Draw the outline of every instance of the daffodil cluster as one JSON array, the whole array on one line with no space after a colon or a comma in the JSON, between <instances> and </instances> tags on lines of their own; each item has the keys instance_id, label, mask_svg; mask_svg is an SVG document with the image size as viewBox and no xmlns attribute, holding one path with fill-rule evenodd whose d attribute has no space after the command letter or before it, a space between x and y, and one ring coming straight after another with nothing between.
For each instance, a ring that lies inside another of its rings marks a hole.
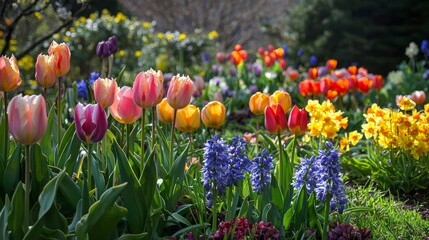
<instances>
[{"instance_id":1,"label":"daffodil cluster","mask_svg":"<svg viewBox=\"0 0 429 240\"><path fill-rule=\"evenodd\" d=\"M420 112L411 107L414 104L409 104L409 101L402 101L407 106L399 108L409 110L407 111L397 111L387 108L380 108L377 104L373 104L364 115L366 122L362 126L362 131L367 139L373 138L374 142L384 149L404 150L408 152L416 159L418 159L429 152L429 104L424 105L424 111Z\"/></svg>"},{"instance_id":2,"label":"daffodil cluster","mask_svg":"<svg viewBox=\"0 0 429 240\"><path fill-rule=\"evenodd\" d=\"M363 134L362 134L357 131L351 131L353 132L345 133L345 135L340 139L339 148L340 152L346 152L350 150L350 145L354 146L357 145L357 144L363 136Z\"/></svg>"},{"instance_id":3,"label":"daffodil cluster","mask_svg":"<svg viewBox=\"0 0 429 240\"><path fill-rule=\"evenodd\" d=\"M310 116L310 121L308 125L309 135L316 137L324 136L322 137L332 139L336 137L341 128L345 129L348 125L348 118L343 118L342 114L343 112L339 110L336 112L335 107L329 100L323 101L321 105L318 100L309 100L305 108Z\"/></svg>"}]
</instances>

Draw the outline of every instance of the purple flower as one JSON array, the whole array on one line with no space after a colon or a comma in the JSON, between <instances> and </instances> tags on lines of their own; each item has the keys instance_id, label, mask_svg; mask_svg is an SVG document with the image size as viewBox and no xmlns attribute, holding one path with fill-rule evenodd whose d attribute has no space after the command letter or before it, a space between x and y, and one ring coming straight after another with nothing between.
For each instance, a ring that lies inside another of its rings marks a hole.
<instances>
[{"instance_id":1,"label":"purple flower","mask_svg":"<svg viewBox=\"0 0 429 240\"><path fill-rule=\"evenodd\" d=\"M302 48L299 48L297 52L297 56L300 57L302 56L304 52Z\"/></svg>"},{"instance_id":2,"label":"purple flower","mask_svg":"<svg viewBox=\"0 0 429 240\"><path fill-rule=\"evenodd\" d=\"M264 188L270 184L271 180L271 169L275 167L274 166L272 162L272 155L268 153L266 149L263 149L252 161L250 168L250 174L251 174L250 178L253 191L260 193L264 190Z\"/></svg>"},{"instance_id":3,"label":"purple flower","mask_svg":"<svg viewBox=\"0 0 429 240\"><path fill-rule=\"evenodd\" d=\"M421 47L420 48L426 58L427 57L429 56L429 44L428 40L423 40L421 44Z\"/></svg>"},{"instance_id":4,"label":"purple flower","mask_svg":"<svg viewBox=\"0 0 429 240\"><path fill-rule=\"evenodd\" d=\"M230 75L235 76L236 76L237 72L237 69L234 67L230 67L229 71Z\"/></svg>"},{"instance_id":5,"label":"purple flower","mask_svg":"<svg viewBox=\"0 0 429 240\"><path fill-rule=\"evenodd\" d=\"M255 76L256 77L260 77L262 73L262 67L260 63L256 62L252 65L252 70Z\"/></svg>"},{"instance_id":6,"label":"purple flower","mask_svg":"<svg viewBox=\"0 0 429 240\"><path fill-rule=\"evenodd\" d=\"M318 60L316 56L312 55L309 60L309 63L311 67L313 67L317 65Z\"/></svg>"},{"instance_id":7,"label":"purple flower","mask_svg":"<svg viewBox=\"0 0 429 240\"><path fill-rule=\"evenodd\" d=\"M246 149L246 142L241 136L240 138L238 135L233 138L231 143L228 147L229 161L230 166L229 173L229 180L228 178L229 185L237 185L239 181L244 179L244 174L249 171L250 161L245 153Z\"/></svg>"},{"instance_id":8,"label":"purple flower","mask_svg":"<svg viewBox=\"0 0 429 240\"><path fill-rule=\"evenodd\" d=\"M323 76L328 74L329 72L327 67L325 66L320 66L318 69L318 76Z\"/></svg>"},{"instance_id":9,"label":"purple flower","mask_svg":"<svg viewBox=\"0 0 429 240\"><path fill-rule=\"evenodd\" d=\"M251 85L249 88L251 94L254 94L258 91L258 87L255 85Z\"/></svg>"}]
</instances>

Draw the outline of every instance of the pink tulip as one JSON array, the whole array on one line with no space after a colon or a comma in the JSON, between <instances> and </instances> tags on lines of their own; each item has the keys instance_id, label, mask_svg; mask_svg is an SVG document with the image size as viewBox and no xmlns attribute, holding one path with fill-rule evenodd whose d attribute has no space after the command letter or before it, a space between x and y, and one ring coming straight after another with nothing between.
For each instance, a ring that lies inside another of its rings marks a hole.
<instances>
[{"instance_id":1,"label":"pink tulip","mask_svg":"<svg viewBox=\"0 0 429 240\"><path fill-rule=\"evenodd\" d=\"M167 98L168 102L172 108L177 109L181 109L187 106L190 102L192 96L195 90L193 81L188 76L187 77L183 76L177 75L172 77L169 87L167 95Z\"/></svg>"},{"instance_id":2,"label":"pink tulip","mask_svg":"<svg viewBox=\"0 0 429 240\"><path fill-rule=\"evenodd\" d=\"M96 102L100 104L103 108L106 108L112 105L115 99L116 94L117 90L117 84L115 80L116 79L98 78L94 83L94 95Z\"/></svg>"},{"instance_id":3,"label":"pink tulip","mask_svg":"<svg viewBox=\"0 0 429 240\"><path fill-rule=\"evenodd\" d=\"M411 95L411 100L413 100L416 104L421 105L419 104L424 104L425 100L426 100L426 96L424 91L414 91Z\"/></svg>"},{"instance_id":4,"label":"pink tulip","mask_svg":"<svg viewBox=\"0 0 429 240\"><path fill-rule=\"evenodd\" d=\"M37 82L41 87L46 88L52 87L55 84L56 80L55 64L55 60L53 55L48 56L48 55L39 54L37 60L35 67L35 78Z\"/></svg>"},{"instance_id":5,"label":"pink tulip","mask_svg":"<svg viewBox=\"0 0 429 240\"><path fill-rule=\"evenodd\" d=\"M42 138L46 130L47 124L47 118L46 107L44 98L40 95L34 95L28 96L16 95L11 101L8 106L7 110L9 125L9 131L15 140L22 144L26 145L30 145L35 143Z\"/></svg>"},{"instance_id":6,"label":"pink tulip","mask_svg":"<svg viewBox=\"0 0 429 240\"><path fill-rule=\"evenodd\" d=\"M139 107L133 100L133 89L127 86L123 87L118 89L115 99L113 103L109 108L110 112L114 119L121 123L126 124L130 124L134 122L141 117L142 112L142 108Z\"/></svg>"},{"instance_id":7,"label":"pink tulip","mask_svg":"<svg viewBox=\"0 0 429 240\"><path fill-rule=\"evenodd\" d=\"M14 90L20 86L21 82L19 69L18 67L16 58L13 55L9 58L2 56L0 58L0 91L5 92L13 91Z\"/></svg>"},{"instance_id":8,"label":"pink tulip","mask_svg":"<svg viewBox=\"0 0 429 240\"><path fill-rule=\"evenodd\" d=\"M64 43L58 44L54 41L53 41L50 46L48 50L49 54L54 56L56 77L57 76L58 77L64 76L69 72L70 68L70 59L71 55L69 47Z\"/></svg>"},{"instance_id":9,"label":"pink tulip","mask_svg":"<svg viewBox=\"0 0 429 240\"><path fill-rule=\"evenodd\" d=\"M133 99L136 104L145 109L156 106L157 101L162 93L163 87L163 76L161 71L156 72L152 69L146 72L140 72L136 77L133 86Z\"/></svg>"},{"instance_id":10,"label":"pink tulip","mask_svg":"<svg viewBox=\"0 0 429 240\"><path fill-rule=\"evenodd\" d=\"M273 134L277 134L281 133L285 130L287 126L286 115L281 105L279 104L272 104L268 106L267 106L265 110L265 126L268 131Z\"/></svg>"},{"instance_id":11,"label":"pink tulip","mask_svg":"<svg viewBox=\"0 0 429 240\"><path fill-rule=\"evenodd\" d=\"M94 143L101 141L104 137L107 131L107 126L108 124L106 114L103 108L100 104L89 104L85 106L79 102L75 108L75 112L74 116L75 120L75 126L77 135L80 140L89 144Z\"/></svg>"}]
</instances>

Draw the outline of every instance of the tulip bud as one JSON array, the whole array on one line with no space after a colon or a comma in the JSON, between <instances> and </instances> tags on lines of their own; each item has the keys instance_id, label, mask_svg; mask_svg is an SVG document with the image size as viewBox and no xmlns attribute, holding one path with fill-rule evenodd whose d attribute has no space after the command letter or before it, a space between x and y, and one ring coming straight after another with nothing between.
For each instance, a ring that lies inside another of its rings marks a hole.
<instances>
[{"instance_id":1,"label":"tulip bud","mask_svg":"<svg viewBox=\"0 0 429 240\"><path fill-rule=\"evenodd\" d=\"M287 126L286 115L281 105L279 104L272 104L268 106L267 106L265 110L265 126L268 131L273 134L278 134L282 132L286 129Z\"/></svg>"},{"instance_id":2,"label":"tulip bud","mask_svg":"<svg viewBox=\"0 0 429 240\"><path fill-rule=\"evenodd\" d=\"M7 111L8 118L9 124L9 131L15 140L20 143L26 145L30 145L35 143L42 138L46 130L47 124L47 118L46 107L44 98L40 95L34 95L28 96L16 95L11 101L8 106Z\"/></svg>"},{"instance_id":3,"label":"tulip bud","mask_svg":"<svg viewBox=\"0 0 429 240\"><path fill-rule=\"evenodd\" d=\"M260 115L264 114L265 108L268 106L269 102L269 97L267 94L259 92L254 93L249 100L249 107L251 112L256 115Z\"/></svg>"},{"instance_id":4,"label":"tulip bud","mask_svg":"<svg viewBox=\"0 0 429 240\"><path fill-rule=\"evenodd\" d=\"M113 54L117 52L118 48L118 40L116 36L111 36L110 38L109 36L108 42L107 40L109 47L110 53Z\"/></svg>"},{"instance_id":5,"label":"tulip bud","mask_svg":"<svg viewBox=\"0 0 429 240\"><path fill-rule=\"evenodd\" d=\"M419 104L424 104L426 96L425 97L425 92L423 91L414 91L411 95L411 100L413 100L416 104L421 105Z\"/></svg>"},{"instance_id":6,"label":"tulip bud","mask_svg":"<svg viewBox=\"0 0 429 240\"><path fill-rule=\"evenodd\" d=\"M205 88L205 83L204 79L200 76L196 76L195 79L195 84L196 90L200 92L204 90Z\"/></svg>"},{"instance_id":7,"label":"tulip bud","mask_svg":"<svg viewBox=\"0 0 429 240\"><path fill-rule=\"evenodd\" d=\"M172 124L173 119L174 115L174 110L168 103L168 102L167 98L163 98L161 102L156 106L157 114L158 119L162 122L168 124Z\"/></svg>"},{"instance_id":8,"label":"tulip bud","mask_svg":"<svg viewBox=\"0 0 429 240\"><path fill-rule=\"evenodd\" d=\"M158 100L159 96L162 92L163 84L163 79L162 74L159 70L160 77L155 78L154 71L153 69L151 73L151 71L144 72L140 72L136 77L133 86L133 99L136 104L141 107L145 109L155 106Z\"/></svg>"},{"instance_id":9,"label":"tulip bud","mask_svg":"<svg viewBox=\"0 0 429 240\"><path fill-rule=\"evenodd\" d=\"M226 109L224 105L220 102L216 101L211 101L213 102L210 102L202 109L201 114L201 118L205 126L209 128L219 128L224 124L226 116Z\"/></svg>"},{"instance_id":10,"label":"tulip bud","mask_svg":"<svg viewBox=\"0 0 429 240\"><path fill-rule=\"evenodd\" d=\"M102 57L100 58L105 58L111 55L111 54L108 43L104 41L99 41L96 48L96 52L97 56Z\"/></svg>"},{"instance_id":11,"label":"tulip bud","mask_svg":"<svg viewBox=\"0 0 429 240\"><path fill-rule=\"evenodd\" d=\"M183 132L192 132L196 130L200 127L200 109L193 105L187 105L186 107L178 110L177 112L175 126L177 129Z\"/></svg>"},{"instance_id":12,"label":"tulip bud","mask_svg":"<svg viewBox=\"0 0 429 240\"><path fill-rule=\"evenodd\" d=\"M100 104L103 108L106 108L112 105L115 99L116 94L117 90L117 84L115 80L116 79L98 78L94 83L94 95L96 102Z\"/></svg>"},{"instance_id":13,"label":"tulip bud","mask_svg":"<svg viewBox=\"0 0 429 240\"><path fill-rule=\"evenodd\" d=\"M51 55L51 56L39 54L37 60L35 67L35 78L37 82L41 87L46 88L52 87L55 84L56 80L55 65L54 56Z\"/></svg>"},{"instance_id":14,"label":"tulip bud","mask_svg":"<svg viewBox=\"0 0 429 240\"><path fill-rule=\"evenodd\" d=\"M290 96L289 93L284 91L278 90L279 91L275 91L269 98L269 104L280 104L282 107L285 113L287 113L291 107L291 105L292 101Z\"/></svg>"},{"instance_id":15,"label":"tulip bud","mask_svg":"<svg viewBox=\"0 0 429 240\"><path fill-rule=\"evenodd\" d=\"M191 79L187 76L183 76L178 75L174 76L173 76L172 80L171 80L167 94L167 97L169 105L175 109L181 109L187 106L190 102L192 96L194 92L194 84Z\"/></svg>"},{"instance_id":16,"label":"tulip bud","mask_svg":"<svg viewBox=\"0 0 429 240\"><path fill-rule=\"evenodd\" d=\"M53 41L50 46L48 50L49 54L54 56L55 62L55 66L56 76L59 77L65 76L69 71L70 69L70 59L71 55L69 47L64 43L58 44L54 41Z\"/></svg>"},{"instance_id":17,"label":"tulip bud","mask_svg":"<svg viewBox=\"0 0 429 240\"><path fill-rule=\"evenodd\" d=\"M0 58L0 91L5 92L13 91L14 90L20 86L21 82L19 69L18 67L16 58L13 55L9 58L2 56Z\"/></svg>"},{"instance_id":18,"label":"tulip bud","mask_svg":"<svg viewBox=\"0 0 429 240\"><path fill-rule=\"evenodd\" d=\"M134 122L141 117L142 110L133 100L133 90L129 87L125 86L118 89L115 99L113 103L109 108L111 114L114 119L121 123L126 124L130 124Z\"/></svg>"},{"instance_id":19,"label":"tulip bud","mask_svg":"<svg viewBox=\"0 0 429 240\"><path fill-rule=\"evenodd\" d=\"M100 104L89 104L85 106L79 102L75 108L75 115L74 113L76 132L78 137L82 142L91 143L95 143L101 141L104 137L107 131L107 127L108 123L105 111Z\"/></svg>"},{"instance_id":20,"label":"tulip bud","mask_svg":"<svg viewBox=\"0 0 429 240\"><path fill-rule=\"evenodd\" d=\"M290 131L296 135L300 135L304 134L307 129L308 122L308 118L307 113L304 109L300 109L295 105L292 109L289 116L288 123L288 127Z\"/></svg>"}]
</instances>

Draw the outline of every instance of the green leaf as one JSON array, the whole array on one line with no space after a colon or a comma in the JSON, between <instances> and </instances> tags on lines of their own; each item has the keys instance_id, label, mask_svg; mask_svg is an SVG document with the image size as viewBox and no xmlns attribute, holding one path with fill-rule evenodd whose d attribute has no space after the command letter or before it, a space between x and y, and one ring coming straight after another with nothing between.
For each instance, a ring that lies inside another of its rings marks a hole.
<instances>
[{"instance_id":1,"label":"green leaf","mask_svg":"<svg viewBox=\"0 0 429 240\"><path fill-rule=\"evenodd\" d=\"M142 233L138 234L126 234L121 236L118 240L141 240L146 238L147 234L148 233Z\"/></svg>"},{"instance_id":2,"label":"green leaf","mask_svg":"<svg viewBox=\"0 0 429 240\"><path fill-rule=\"evenodd\" d=\"M88 214L83 216L81 220L77 223L76 228L76 234L78 239L87 239L87 235L91 239L109 239L112 233L116 230L116 226L120 219L127 213L127 209L126 209L115 204L115 202L126 187L127 183L123 183L123 184L115 186L106 190L100 198L100 200L96 202L91 206ZM104 231L100 231L101 228Z\"/></svg>"},{"instance_id":3,"label":"green leaf","mask_svg":"<svg viewBox=\"0 0 429 240\"><path fill-rule=\"evenodd\" d=\"M63 168L67 161L73 161L75 162L79 153L81 142L75 133L75 123L73 122L67 130L62 139L61 145L60 148L60 154L61 152L59 159L57 163L59 168ZM67 173L71 176L73 169L67 169Z\"/></svg>"},{"instance_id":4,"label":"green leaf","mask_svg":"<svg viewBox=\"0 0 429 240\"><path fill-rule=\"evenodd\" d=\"M39 200L40 208L38 216L39 219L48 212L54 202L58 187L60 183L65 175L65 170L63 170L56 176L47 183L43 189L42 193L39 196Z\"/></svg>"},{"instance_id":5,"label":"green leaf","mask_svg":"<svg viewBox=\"0 0 429 240\"><path fill-rule=\"evenodd\" d=\"M25 193L24 184L20 183L19 183L12 198L12 209L8 217L8 226L14 239L21 239L24 237L24 233L25 233L23 228L24 214L28 214L29 213L24 213L24 205Z\"/></svg>"},{"instance_id":6,"label":"green leaf","mask_svg":"<svg viewBox=\"0 0 429 240\"><path fill-rule=\"evenodd\" d=\"M9 239L8 226L8 216L11 210L11 206L10 201L8 196L6 194L5 199L5 204L3 208L0 213L0 239L7 240Z\"/></svg>"},{"instance_id":7,"label":"green leaf","mask_svg":"<svg viewBox=\"0 0 429 240\"><path fill-rule=\"evenodd\" d=\"M119 84L122 79L124 73L126 68L126 66L125 64L119 73L116 79L116 80L118 83Z\"/></svg>"},{"instance_id":8,"label":"green leaf","mask_svg":"<svg viewBox=\"0 0 429 240\"><path fill-rule=\"evenodd\" d=\"M59 188L61 195L64 199L65 203L74 210L76 207L79 201L82 197L81 193L79 188L75 183L70 177L69 175L65 174L65 176L60 183Z\"/></svg>"},{"instance_id":9,"label":"green leaf","mask_svg":"<svg viewBox=\"0 0 429 240\"><path fill-rule=\"evenodd\" d=\"M19 180L19 172L22 148L21 144L18 144L8 162L4 173L3 183L4 187L6 193L12 193L12 192L15 188Z\"/></svg>"},{"instance_id":10,"label":"green leaf","mask_svg":"<svg viewBox=\"0 0 429 240\"><path fill-rule=\"evenodd\" d=\"M52 133L53 129L52 129L56 123L55 122L55 115L56 115L54 106L52 106L49 112L48 116L48 120L46 132L42 138L40 142L41 147L44 154L46 154L49 164L54 165L55 151L51 150L53 149L52 144Z\"/></svg>"},{"instance_id":11,"label":"green leaf","mask_svg":"<svg viewBox=\"0 0 429 240\"><path fill-rule=\"evenodd\" d=\"M185 165L187 161L188 152L190 144L191 143L188 143L185 148L179 156L175 161L172 168L170 171L169 175L171 176L171 180L178 184L181 184L183 181L184 175L184 171Z\"/></svg>"},{"instance_id":12,"label":"green leaf","mask_svg":"<svg viewBox=\"0 0 429 240\"><path fill-rule=\"evenodd\" d=\"M204 223L202 224L198 224L187 227L182 229L178 231L172 235L173 237L178 236L187 232L193 231L198 229L203 228L210 226L210 224L208 223Z\"/></svg>"},{"instance_id":13,"label":"green leaf","mask_svg":"<svg viewBox=\"0 0 429 240\"><path fill-rule=\"evenodd\" d=\"M50 173L48 167L48 162L46 156L42 154L42 150L40 146L41 145L35 144L30 148L30 156L32 173L33 173L32 189L33 195L35 192L37 196L38 195L42 188L46 185L49 180Z\"/></svg>"},{"instance_id":14,"label":"green leaf","mask_svg":"<svg viewBox=\"0 0 429 240\"><path fill-rule=\"evenodd\" d=\"M177 222L185 224L187 226L191 226L192 224L185 218L179 214L177 213L172 213L171 216L171 218L177 221Z\"/></svg>"},{"instance_id":15,"label":"green leaf","mask_svg":"<svg viewBox=\"0 0 429 240\"><path fill-rule=\"evenodd\" d=\"M293 217L293 208L289 208L286 212L283 217L283 225L286 230L289 230Z\"/></svg>"}]
</instances>

